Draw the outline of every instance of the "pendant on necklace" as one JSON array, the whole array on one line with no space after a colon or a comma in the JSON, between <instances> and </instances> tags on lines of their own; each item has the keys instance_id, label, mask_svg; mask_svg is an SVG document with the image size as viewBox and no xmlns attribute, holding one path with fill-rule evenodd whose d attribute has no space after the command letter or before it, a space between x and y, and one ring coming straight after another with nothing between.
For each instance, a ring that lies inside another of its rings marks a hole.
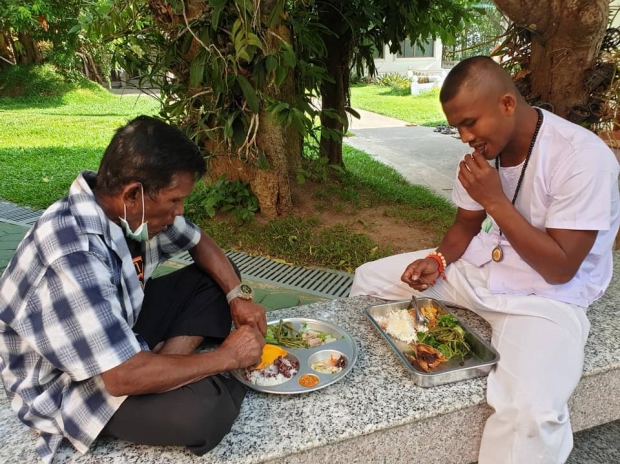
<instances>
[{"instance_id":1,"label":"pendant on necklace","mask_svg":"<svg viewBox=\"0 0 620 464\"><path fill-rule=\"evenodd\" d=\"M503 251L499 244L492 250L492 259L494 262L498 262L502 261L503 257Z\"/></svg>"}]
</instances>

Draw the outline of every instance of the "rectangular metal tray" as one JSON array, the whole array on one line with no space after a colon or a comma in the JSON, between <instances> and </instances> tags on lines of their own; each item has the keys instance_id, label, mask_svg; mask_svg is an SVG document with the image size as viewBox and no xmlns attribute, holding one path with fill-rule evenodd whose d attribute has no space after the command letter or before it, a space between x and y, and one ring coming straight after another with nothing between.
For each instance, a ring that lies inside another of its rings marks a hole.
<instances>
[{"instance_id":1,"label":"rectangular metal tray","mask_svg":"<svg viewBox=\"0 0 620 464\"><path fill-rule=\"evenodd\" d=\"M411 350L406 343L391 337L380 326L376 319L378 317L384 317L393 310L407 309L409 300L370 306L365 310L366 315L383 338L413 376L415 384L421 387L431 387L487 375L500 358L499 353L485 341L481 338L459 319L460 324L466 332L465 339L472 349L472 353L463 359L456 357L440 365L432 372L427 373L411 364L404 355L404 351L411 354ZM431 306L437 308L439 314L449 313L458 318L439 301L434 299L421 297L416 299L420 307Z\"/></svg>"}]
</instances>

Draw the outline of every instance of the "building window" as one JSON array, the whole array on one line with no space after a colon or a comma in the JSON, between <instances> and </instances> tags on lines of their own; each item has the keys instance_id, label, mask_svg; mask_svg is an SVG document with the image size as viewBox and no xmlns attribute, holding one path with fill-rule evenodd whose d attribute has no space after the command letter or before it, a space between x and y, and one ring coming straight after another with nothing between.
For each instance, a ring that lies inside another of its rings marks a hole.
<instances>
[{"instance_id":1,"label":"building window","mask_svg":"<svg viewBox=\"0 0 620 464\"><path fill-rule=\"evenodd\" d=\"M430 39L427 41L421 43L419 42L412 46L411 41L407 39L400 43L401 48L401 52L397 53L397 58L415 58L430 57L434 57L434 40Z\"/></svg>"}]
</instances>

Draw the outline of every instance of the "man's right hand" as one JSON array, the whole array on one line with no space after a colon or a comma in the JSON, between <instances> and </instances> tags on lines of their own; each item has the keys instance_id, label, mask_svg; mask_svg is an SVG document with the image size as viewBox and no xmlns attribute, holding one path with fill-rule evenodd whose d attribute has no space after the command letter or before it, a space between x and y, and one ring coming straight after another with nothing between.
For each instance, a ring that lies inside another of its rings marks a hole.
<instances>
[{"instance_id":1,"label":"man's right hand","mask_svg":"<svg viewBox=\"0 0 620 464\"><path fill-rule=\"evenodd\" d=\"M266 343L264 338L260 331L255 327L247 325L242 325L227 337L220 347L221 350L226 352L235 362L238 368L244 368L258 364L261 360L263 347Z\"/></svg>"},{"instance_id":2,"label":"man's right hand","mask_svg":"<svg viewBox=\"0 0 620 464\"><path fill-rule=\"evenodd\" d=\"M433 285L439 276L439 264L435 259L429 258L422 259L419 259L408 265L401 277L401 280L417 291L422 291Z\"/></svg>"}]
</instances>

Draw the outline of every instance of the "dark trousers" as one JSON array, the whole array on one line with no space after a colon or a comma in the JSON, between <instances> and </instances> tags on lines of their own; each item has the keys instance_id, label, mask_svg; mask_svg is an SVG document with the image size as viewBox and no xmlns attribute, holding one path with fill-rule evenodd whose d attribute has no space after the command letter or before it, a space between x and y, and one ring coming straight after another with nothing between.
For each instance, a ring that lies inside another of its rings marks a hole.
<instances>
[{"instance_id":1,"label":"dark trousers","mask_svg":"<svg viewBox=\"0 0 620 464\"><path fill-rule=\"evenodd\" d=\"M202 455L215 447L230 430L239 413L246 391L243 385L226 375L216 375L166 393L129 396L105 427L101 434L140 444L169 446L179 445L186 446L195 455ZM134 329L152 348L160 342L176 336L202 336L211 341L222 341L230 332L232 322L229 307L223 292L211 277L200 270L194 264L178 271L148 281L145 287L145 296L141 313Z\"/></svg>"}]
</instances>

